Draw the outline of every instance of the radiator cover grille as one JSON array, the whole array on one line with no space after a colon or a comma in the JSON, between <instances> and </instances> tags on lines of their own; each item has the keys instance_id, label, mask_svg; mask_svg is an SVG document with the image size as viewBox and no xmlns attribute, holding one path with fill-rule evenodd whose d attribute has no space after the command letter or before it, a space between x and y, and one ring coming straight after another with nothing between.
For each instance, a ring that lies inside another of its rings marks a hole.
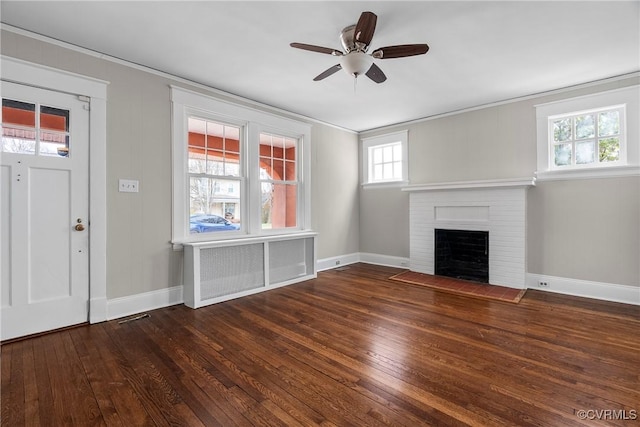
<instances>
[{"instance_id":1,"label":"radiator cover grille","mask_svg":"<svg viewBox=\"0 0 640 427\"><path fill-rule=\"evenodd\" d=\"M200 251L200 291L202 300L218 297L265 286L264 273L264 253L263 244L255 244L204 249Z\"/></svg>"}]
</instances>

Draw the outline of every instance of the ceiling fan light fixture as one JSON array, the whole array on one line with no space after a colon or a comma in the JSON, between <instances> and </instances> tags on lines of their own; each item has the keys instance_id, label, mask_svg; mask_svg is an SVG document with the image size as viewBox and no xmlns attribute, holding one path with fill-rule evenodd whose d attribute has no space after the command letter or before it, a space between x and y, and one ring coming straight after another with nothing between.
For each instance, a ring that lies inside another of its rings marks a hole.
<instances>
[{"instance_id":1,"label":"ceiling fan light fixture","mask_svg":"<svg viewBox=\"0 0 640 427\"><path fill-rule=\"evenodd\" d=\"M374 62L371 56L359 51L353 51L341 57L341 65L344 70L349 74L355 77L366 73Z\"/></svg>"}]
</instances>

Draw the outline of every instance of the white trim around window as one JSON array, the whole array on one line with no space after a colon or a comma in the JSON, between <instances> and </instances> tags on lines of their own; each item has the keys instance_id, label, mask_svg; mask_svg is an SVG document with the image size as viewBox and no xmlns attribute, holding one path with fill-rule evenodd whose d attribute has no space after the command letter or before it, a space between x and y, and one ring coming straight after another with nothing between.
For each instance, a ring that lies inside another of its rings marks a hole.
<instances>
[{"instance_id":1,"label":"white trim around window","mask_svg":"<svg viewBox=\"0 0 640 427\"><path fill-rule=\"evenodd\" d=\"M172 198L172 242L178 250L182 243L223 239L241 238L309 231L311 227L310 192L310 125L245 106L224 101L171 85L172 119L172 163L173 169ZM236 231L195 235L190 235L188 214L189 200L187 141L188 127L188 118L193 116L224 122L240 127L241 131L241 143L242 195L241 205L243 222L240 230ZM259 140L261 133L272 133L297 140L299 145L297 152L297 223L295 227L282 228L271 230L263 230L261 225L260 210L261 189L260 185Z\"/></svg>"},{"instance_id":2,"label":"white trim around window","mask_svg":"<svg viewBox=\"0 0 640 427\"><path fill-rule=\"evenodd\" d=\"M398 132L365 138L361 139L362 173L362 185L366 187L391 186L406 185L408 182L408 130L403 130Z\"/></svg>"},{"instance_id":3,"label":"white trim around window","mask_svg":"<svg viewBox=\"0 0 640 427\"><path fill-rule=\"evenodd\" d=\"M640 175L640 113L640 85L635 85L627 87L543 104L536 105L537 135L537 170L536 175L538 180L553 180L599 178L635 175ZM604 109L618 109L622 114L621 123L624 128L621 138L620 157L618 161L610 162L594 162L584 165L575 164L575 158L571 165L557 167L554 163L552 123L554 119L565 117L571 118L588 113L596 114Z\"/></svg>"}]
</instances>

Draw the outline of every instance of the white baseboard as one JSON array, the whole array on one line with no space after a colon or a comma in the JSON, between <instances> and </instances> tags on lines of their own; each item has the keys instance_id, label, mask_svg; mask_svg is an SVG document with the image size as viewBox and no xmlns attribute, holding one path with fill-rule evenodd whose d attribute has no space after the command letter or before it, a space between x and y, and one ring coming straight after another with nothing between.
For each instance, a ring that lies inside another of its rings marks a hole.
<instances>
[{"instance_id":1,"label":"white baseboard","mask_svg":"<svg viewBox=\"0 0 640 427\"><path fill-rule=\"evenodd\" d=\"M317 264L316 265L317 271L327 270L359 262L360 260L360 253L352 253L349 254L327 258L317 260Z\"/></svg>"},{"instance_id":2,"label":"white baseboard","mask_svg":"<svg viewBox=\"0 0 640 427\"><path fill-rule=\"evenodd\" d=\"M354 253L350 254L322 259L317 261L317 271L327 270L341 267L342 266L360 262L378 265L402 268L409 268L409 258L400 257L368 253Z\"/></svg>"},{"instance_id":3,"label":"white baseboard","mask_svg":"<svg viewBox=\"0 0 640 427\"><path fill-rule=\"evenodd\" d=\"M107 300L104 296L99 298L91 298L89 302L89 322L90 324L102 322L107 320Z\"/></svg>"},{"instance_id":4,"label":"white baseboard","mask_svg":"<svg viewBox=\"0 0 640 427\"><path fill-rule=\"evenodd\" d=\"M526 288L533 289L595 299L636 305L640 305L640 287L582 280L543 275L531 273L527 273L526 278ZM539 282L545 282L548 286L540 286Z\"/></svg>"},{"instance_id":5,"label":"white baseboard","mask_svg":"<svg viewBox=\"0 0 640 427\"><path fill-rule=\"evenodd\" d=\"M360 253L360 261L364 263L393 267L410 269L410 262L409 258L400 257L369 253Z\"/></svg>"},{"instance_id":6,"label":"white baseboard","mask_svg":"<svg viewBox=\"0 0 640 427\"><path fill-rule=\"evenodd\" d=\"M183 303L183 286L175 286L170 288L154 291L113 299L107 301L107 320L111 320L140 313L147 311Z\"/></svg>"}]
</instances>

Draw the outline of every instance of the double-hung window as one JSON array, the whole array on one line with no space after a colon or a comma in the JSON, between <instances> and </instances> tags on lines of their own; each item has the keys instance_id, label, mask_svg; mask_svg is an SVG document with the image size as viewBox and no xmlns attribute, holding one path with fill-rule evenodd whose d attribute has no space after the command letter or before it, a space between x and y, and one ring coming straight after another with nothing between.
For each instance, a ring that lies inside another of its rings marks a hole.
<instances>
[{"instance_id":1,"label":"double-hung window","mask_svg":"<svg viewBox=\"0 0 640 427\"><path fill-rule=\"evenodd\" d=\"M173 219L172 241L178 243L237 238L302 231L310 228L309 158L310 128L308 124L209 97L172 86Z\"/></svg>"},{"instance_id":2,"label":"double-hung window","mask_svg":"<svg viewBox=\"0 0 640 427\"><path fill-rule=\"evenodd\" d=\"M297 171L297 152L298 140L294 138L266 133L260 133L259 138L260 142L259 149L261 200L261 226L263 230L270 229L295 228L297 224L297 198L299 190L299 183Z\"/></svg>"},{"instance_id":3,"label":"double-hung window","mask_svg":"<svg viewBox=\"0 0 640 427\"><path fill-rule=\"evenodd\" d=\"M187 147L188 165L187 169L189 190L189 233L215 233L240 230L242 217L242 203L244 171L241 160L241 135L242 127L210 119L190 115L187 119Z\"/></svg>"}]
</instances>

